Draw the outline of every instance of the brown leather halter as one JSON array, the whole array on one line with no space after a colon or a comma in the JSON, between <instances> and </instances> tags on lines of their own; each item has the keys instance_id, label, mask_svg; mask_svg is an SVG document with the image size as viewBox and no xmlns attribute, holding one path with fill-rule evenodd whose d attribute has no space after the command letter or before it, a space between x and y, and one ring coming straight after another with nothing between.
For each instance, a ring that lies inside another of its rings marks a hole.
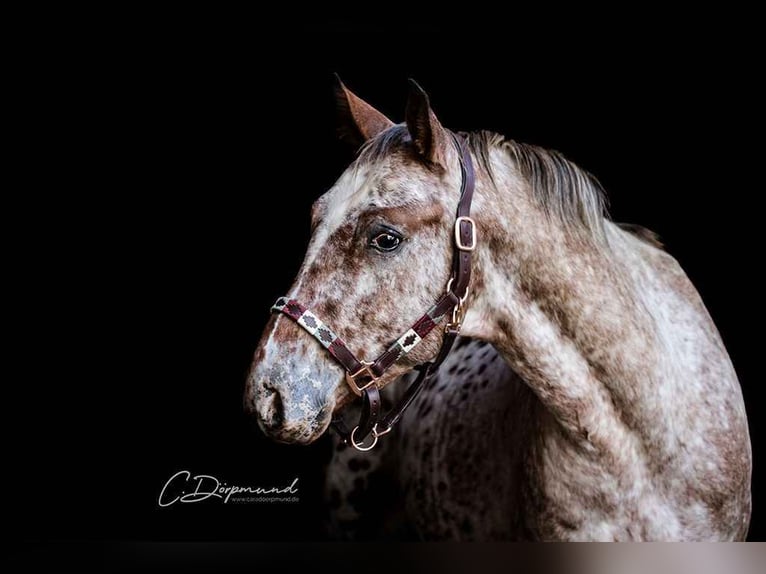
<instances>
[{"instance_id":1,"label":"brown leather halter","mask_svg":"<svg viewBox=\"0 0 766 574\"><path fill-rule=\"evenodd\" d=\"M339 416L334 417L331 424L346 443L361 451L371 450L377 444L378 438L390 432L427 381L437 370L449 353L461 328L464 315L464 306L471 277L472 253L476 246L476 225L469 215L475 186L475 173L470 155L462 138L452 134L452 138L459 152L461 172L461 192L454 225L452 270L445 292L429 310L403 335L373 362L359 360L336 334L314 314L297 301L282 297L270 309L285 314L314 336L346 371L346 380L353 392L362 398L362 412L357 424L350 432ZM381 417L381 401L377 381L396 361L413 348L450 312L452 316L445 327L445 334L439 352L434 360L415 367L420 373L394 408ZM363 445L364 440L371 433L374 440L367 446Z\"/></svg>"}]
</instances>

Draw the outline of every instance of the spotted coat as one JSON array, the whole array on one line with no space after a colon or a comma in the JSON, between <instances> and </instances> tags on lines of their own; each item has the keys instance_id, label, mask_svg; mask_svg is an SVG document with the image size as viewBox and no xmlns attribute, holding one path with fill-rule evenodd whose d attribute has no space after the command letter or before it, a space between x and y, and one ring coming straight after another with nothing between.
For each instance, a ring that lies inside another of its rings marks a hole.
<instances>
[{"instance_id":1,"label":"spotted coat","mask_svg":"<svg viewBox=\"0 0 766 574\"><path fill-rule=\"evenodd\" d=\"M482 342L461 346L374 458L363 459L344 451L330 470L330 495L338 521L352 520L358 511L384 519L381 532L434 539L635 540L743 540L750 520L752 456L745 409L739 382L721 338L700 297L677 261L643 234L627 231L604 217L602 192L593 178L559 154L483 133L465 135L478 171L473 210L479 237L462 335ZM341 86L338 91L348 122L346 137L359 136L365 144L357 159L313 208L314 231L302 268L287 295L317 312L343 339L357 357L376 357L443 294L451 265L453 221L460 183L457 154L421 89L412 90L405 125L396 125ZM325 433L331 417L355 400L340 367L317 341L283 315L270 321L257 348L245 391L245 408L275 440L305 445ZM437 354L442 336L435 329L377 381L383 388ZM362 494L386 486L385 509L373 511ZM391 253L376 248L374 238L393 231L402 240ZM354 466L368 472L368 478L353 476ZM351 510L341 505L351 497L357 501Z\"/></svg>"}]
</instances>

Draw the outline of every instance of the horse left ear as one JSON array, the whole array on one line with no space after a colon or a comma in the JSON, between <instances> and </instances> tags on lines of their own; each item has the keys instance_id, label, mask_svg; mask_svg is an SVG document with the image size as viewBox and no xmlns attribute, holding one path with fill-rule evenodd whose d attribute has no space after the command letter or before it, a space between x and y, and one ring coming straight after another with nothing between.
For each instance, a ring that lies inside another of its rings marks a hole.
<instances>
[{"instance_id":1,"label":"horse left ear","mask_svg":"<svg viewBox=\"0 0 766 574\"><path fill-rule=\"evenodd\" d=\"M338 133L341 139L350 143L356 147L360 146L370 139L393 126L393 122L380 112L352 92L344 85L339 76L335 73L335 88L336 108L338 115Z\"/></svg>"},{"instance_id":2,"label":"horse left ear","mask_svg":"<svg viewBox=\"0 0 766 574\"><path fill-rule=\"evenodd\" d=\"M445 166L445 154L448 142L448 135L446 131L441 125L430 106L429 98L425 91L413 79L409 79L410 88L406 111L406 123L416 150L421 157L430 163Z\"/></svg>"}]
</instances>

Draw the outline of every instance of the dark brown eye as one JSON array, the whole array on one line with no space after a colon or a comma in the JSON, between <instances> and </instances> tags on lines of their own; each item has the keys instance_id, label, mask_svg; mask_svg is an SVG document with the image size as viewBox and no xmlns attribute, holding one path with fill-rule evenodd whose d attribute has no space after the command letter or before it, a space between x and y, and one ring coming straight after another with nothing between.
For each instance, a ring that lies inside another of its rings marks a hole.
<instances>
[{"instance_id":1,"label":"dark brown eye","mask_svg":"<svg viewBox=\"0 0 766 574\"><path fill-rule=\"evenodd\" d=\"M382 252L391 252L397 249L402 241L400 237L388 232L382 232L373 237L370 241L370 246Z\"/></svg>"}]
</instances>

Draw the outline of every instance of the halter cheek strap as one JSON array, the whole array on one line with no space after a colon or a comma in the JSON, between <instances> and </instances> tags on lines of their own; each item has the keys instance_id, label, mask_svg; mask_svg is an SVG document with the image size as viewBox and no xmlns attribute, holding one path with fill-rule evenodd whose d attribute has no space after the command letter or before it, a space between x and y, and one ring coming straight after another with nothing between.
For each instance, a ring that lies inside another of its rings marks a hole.
<instances>
[{"instance_id":1,"label":"halter cheek strap","mask_svg":"<svg viewBox=\"0 0 766 574\"><path fill-rule=\"evenodd\" d=\"M340 417L333 418L332 425L347 442L360 451L371 450L381 437L390 431L430 377L447 357L461 328L464 314L464 305L470 281L472 253L476 246L476 229L470 213L475 184L475 176L471 158L463 142L453 134L453 140L460 155L461 179L461 193L454 226L452 272L445 292L430 309L373 362L358 359L339 336L315 314L295 300L282 297L272 306L271 311L282 313L297 323L317 339L346 371L346 380L353 392L362 399L362 412L358 423L350 432ZM408 353L450 313L451 317L446 326L441 348L434 361L416 367L420 372L397 405L381 418L381 403L377 380L403 356ZM372 443L365 446L363 441L372 432Z\"/></svg>"}]
</instances>

